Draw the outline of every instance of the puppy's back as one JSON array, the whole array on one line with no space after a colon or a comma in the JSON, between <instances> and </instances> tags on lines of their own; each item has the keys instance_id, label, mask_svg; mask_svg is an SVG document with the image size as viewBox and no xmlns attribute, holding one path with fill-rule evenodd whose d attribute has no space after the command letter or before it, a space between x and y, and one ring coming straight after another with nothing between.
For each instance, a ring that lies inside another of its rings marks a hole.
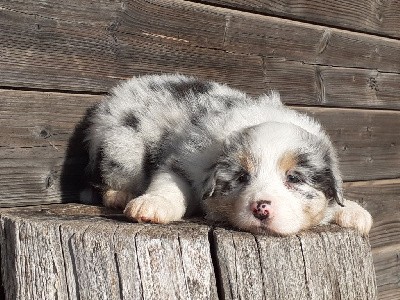
<instances>
[{"instance_id":1,"label":"puppy's back","mask_svg":"<svg viewBox=\"0 0 400 300\"><path fill-rule=\"evenodd\" d=\"M191 77L180 75L151 75L131 79L114 88L106 99L97 105L90 120L91 124L87 133L90 161L88 168L92 173L101 173L101 182L95 182L100 185L105 184L111 187L119 189L133 190L137 193L141 193L146 186L152 174L167 158L174 147L170 147L194 128L201 126L205 119L209 120L211 115L223 115L234 106L245 104L249 99L244 93L214 82L204 82Z\"/></svg>"}]
</instances>

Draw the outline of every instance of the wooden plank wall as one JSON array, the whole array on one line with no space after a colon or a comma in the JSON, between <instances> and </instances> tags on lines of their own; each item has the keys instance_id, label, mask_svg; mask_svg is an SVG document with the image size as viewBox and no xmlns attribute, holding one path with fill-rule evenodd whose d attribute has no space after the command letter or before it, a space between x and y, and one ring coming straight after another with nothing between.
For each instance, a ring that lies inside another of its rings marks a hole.
<instances>
[{"instance_id":1,"label":"wooden plank wall","mask_svg":"<svg viewBox=\"0 0 400 300\"><path fill-rule=\"evenodd\" d=\"M110 87L133 75L168 72L178 72L227 83L255 95L271 89L279 89L285 102L320 119L330 133L339 153L348 198L357 200L372 212L375 222L371 236L380 299L400 299L400 25L400 2L395 0L382 1L368 0L357 1L289 0L211 0L195 1L127 0L71 1L0 0L0 206L12 206L77 200L84 155L79 143L81 120L88 107L100 100Z\"/></svg>"}]
</instances>

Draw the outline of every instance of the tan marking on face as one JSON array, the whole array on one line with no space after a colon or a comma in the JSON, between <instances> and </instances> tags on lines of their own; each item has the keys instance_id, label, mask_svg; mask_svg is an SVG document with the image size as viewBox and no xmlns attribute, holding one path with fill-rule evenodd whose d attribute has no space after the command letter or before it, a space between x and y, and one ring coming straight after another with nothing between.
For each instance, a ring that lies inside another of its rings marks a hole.
<instances>
[{"instance_id":1,"label":"tan marking on face","mask_svg":"<svg viewBox=\"0 0 400 300\"><path fill-rule=\"evenodd\" d=\"M239 154L238 159L243 168L250 173L254 173L255 169L255 167L254 162L252 158L248 153L243 152Z\"/></svg>"},{"instance_id":2,"label":"tan marking on face","mask_svg":"<svg viewBox=\"0 0 400 300\"><path fill-rule=\"evenodd\" d=\"M286 172L292 169L298 164L297 157L293 152L286 152L281 157L278 162L278 169L285 173Z\"/></svg>"}]
</instances>

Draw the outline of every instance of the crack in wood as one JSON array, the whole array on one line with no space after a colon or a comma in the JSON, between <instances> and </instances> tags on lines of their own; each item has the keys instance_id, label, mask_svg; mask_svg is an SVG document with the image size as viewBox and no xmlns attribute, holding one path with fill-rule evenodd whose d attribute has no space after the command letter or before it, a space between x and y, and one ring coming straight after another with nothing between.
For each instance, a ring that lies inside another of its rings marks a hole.
<instances>
[{"instance_id":1,"label":"crack in wood","mask_svg":"<svg viewBox=\"0 0 400 300\"><path fill-rule=\"evenodd\" d=\"M112 235L111 242L112 240L111 248L113 249L114 255L114 262L116 269L116 273L118 281L119 294L120 300L123 300L123 290L122 279L119 262L118 258L118 254L115 248L116 242L115 240L116 234L119 229L119 225L116 225Z\"/></svg>"},{"instance_id":2,"label":"crack in wood","mask_svg":"<svg viewBox=\"0 0 400 300\"><path fill-rule=\"evenodd\" d=\"M229 28L230 28L231 20L231 14L230 16L229 14L225 16L225 24L223 36L223 40L222 47L225 47L226 43L226 40Z\"/></svg>"},{"instance_id":3,"label":"crack in wood","mask_svg":"<svg viewBox=\"0 0 400 300\"><path fill-rule=\"evenodd\" d=\"M62 225L60 224L59 223L58 228L59 240L60 244L62 260L63 260L64 271L65 285L67 293L67 299L71 299L71 296L70 285L68 284L67 269L66 257L64 249L64 244L62 234Z\"/></svg>"},{"instance_id":4,"label":"crack in wood","mask_svg":"<svg viewBox=\"0 0 400 300\"><path fill-rule=\"evenodd\" d=\"M322 73L322 71L318 65L315 69L316 81L317 95L318 95L317 99L319 104L325 104L327 101L326 96L326 92L325 85Z\"/></svg>"},{"instance_id":5,"label":"crack in wood","mask_svg":"<svg viewBox=\"0 0 400 300\"><path fill-rule=\"evenodd\" d=\"M260 242L258 238L254 235L253 236L256 243L257 251L259 259L259 265L261 272L262 277L261 280L263 288L263 294L264 298L267 298L267 296L265 293L265 292L267 289L268 288L264 285L266 284L264 278L266 278L265 270L264 269L262 265L262 254L260 248Z\"/></svg>"},{"instance_id":6,"label":"crack in wood","mask_svg":"<svg viewBox=\"0 0 400 300\"><path fill-rule=\"evenodd\" d=\"M322 54L326 49L329 43L329 42L331 35L331 31L328 29L326 29L323 34L321 38L317 48L317 52L318 54Z\"/></svg>"},{"instance_id":7,"label":"crack in wood","mask_svg":"<svg viewBox=\"0 0 400 300\"><path fill-rule=\"evenodd\" d=\"M215 276L218 299L224 299L224 290L221 275L221 268L219 262L217 249L217 245L214 234L215 227L213 225L208 232L208 238L210 250L211 261L213 269Z\"/></svg>"},{"instance_id":8,"label":"crack in wood","mask_svg":"<svg viewBox=\"0 0 400 300\"><path fill-rule=\"evenodd\" d=\"M307 292L308 298L312 299L311 298L311 293L309 284L309 280L307 272L307 266L305 256L304 249L302 241L301 236L297 235L295 236L298 238L300 247L300 251L302 258L303 263L304 275L305 285L307 289Z\"/></svg>"},{"instance_id":9,"label":"crack in wood","mask_svg":"<svg viewBox=\"0 0 400 300\"><path fill-rule=\"evenodd\" d=\"M139 275L140 289L140 299L144 300L144 289L145 291L143 284L143 276L139 260L138 254L139 252L137 242L137 237L141 229L135 233L134 238L134 246L136 253L136 263Z\"/></svg>"}]
</instances>

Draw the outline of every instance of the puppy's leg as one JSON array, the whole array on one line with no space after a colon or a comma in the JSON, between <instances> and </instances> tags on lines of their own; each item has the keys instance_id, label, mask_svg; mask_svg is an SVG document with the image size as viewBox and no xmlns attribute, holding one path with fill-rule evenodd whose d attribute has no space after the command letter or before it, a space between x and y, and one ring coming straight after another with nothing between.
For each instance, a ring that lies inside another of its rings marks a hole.
<instances>
[{"instance_id":1,"label":"puppy's leg","mask_svg":"<svg viewBox=\"0 0 400 300\"><path fill-rule=\"evenodd\" d=\"M327 215L329 222L334 223L346 228L353 228L360 232L361 234L366 235L368 234L371 228L372 224L372 218L369 212L355 202L348 200L344 200L344 207L336 206L328 211L328 215Z\"/></svg>"},{"instance_id":2,"label":"puppy's leg","mask_svg":"<svg viewBox=\"0 0 400 300\"><path fill-rule=\"evenodd\" d=\"M129 201L133 196L134 195L128 192L113 190L112 191L111 189L106 191L103 195L103 205L107 207L113 208L124 209Z\"/></svg>"},{"instance_id":3,"label":"puppy's leg","mask_svg":"<svg viewBox=\"0 0 400 300\"><path fill-rule=\"evenodd\" d=\"M145 194L129 201L124 211L124 213L127 217L141 222L164 223L180 220L186 212L187 204L187 200L190 194L190 187L187 182L175 174L167 171L159 171L153 178Z\"/></svg>"}]
</instances>

